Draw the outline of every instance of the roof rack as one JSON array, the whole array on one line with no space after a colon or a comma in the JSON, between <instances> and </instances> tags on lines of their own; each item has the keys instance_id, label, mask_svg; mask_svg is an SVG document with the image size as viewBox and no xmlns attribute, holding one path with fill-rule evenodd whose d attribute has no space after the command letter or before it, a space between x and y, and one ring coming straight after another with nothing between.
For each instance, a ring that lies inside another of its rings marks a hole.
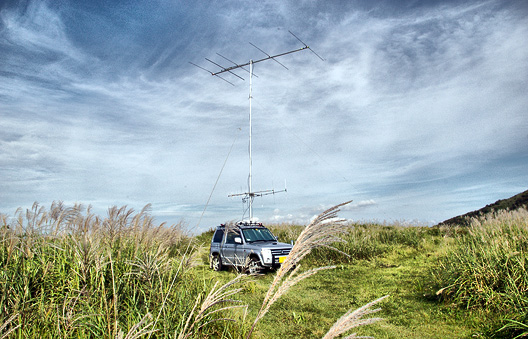
<instances>
[{"instance_id":1,"label":"roof rack","mask_svg":"<svg viewBox=\"0 0 528 339\"><path fill-rule=\"evenodd\" d=\"M258 222L247 220L242 220L244 221L239 221L234 224L237 226L262 226L264 225L260 222Z\"/></svg>"}]
</instances>

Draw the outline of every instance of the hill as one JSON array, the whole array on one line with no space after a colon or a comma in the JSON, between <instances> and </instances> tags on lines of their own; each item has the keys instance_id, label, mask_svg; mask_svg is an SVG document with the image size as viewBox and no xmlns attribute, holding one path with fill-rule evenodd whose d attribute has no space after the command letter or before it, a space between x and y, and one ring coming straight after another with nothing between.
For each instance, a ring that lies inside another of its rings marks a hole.
<instances>
[{"instance_id":1,"label":"hill","mask_svg":"<svg viewBox=\"0 0 528 339\"><path fill-rule=\"evenodd\" d=\"M528 190L527 190L510 198L506 199L499 200L492 204L487 205L480 209L475 211L469 212L463 215L457 216L439 223L439 225L454 225L469 226L469 221L472 217L476 217L495 211L504 210L506 209L511 210L515 210L520 208L524 206L528 206Z\"/></svg>"}]
</instances>

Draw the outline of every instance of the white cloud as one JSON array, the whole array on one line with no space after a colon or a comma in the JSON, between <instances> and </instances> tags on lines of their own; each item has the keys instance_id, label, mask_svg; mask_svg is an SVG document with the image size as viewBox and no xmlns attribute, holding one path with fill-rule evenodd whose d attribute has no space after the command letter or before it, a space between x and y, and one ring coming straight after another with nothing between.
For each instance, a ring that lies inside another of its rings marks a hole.
<instances>
[{"instance_id":1,"label":"white cloud","mask_svg":"<svg viewBox=\"0 0 528 339\"><path fill-rule=\"evenodd\" d=\"M290 70L270 61L256 65L253 82L254 136L254 183L260 190L288 182L288 195L263 201L256 211L261 220L300 222L336 203L354 199L342 212L355 218L446 218L465 205L453 205L452 200L488 203L487 191L513 192L526 181L522 161L508 167L510 180L504 183L499 172L505 159L523 158L526 153L528 55L525 47L528 34L527 13L490 1L467 4L442 4L394 13L378 4L370 12L351 4L339 7L332 4L266 2L250 12L244 3L210 8L188 7L182 22L172 5L142 14L159 16L147 33L140 18L130 18L121 31L107 32L124 40L119 45L122 55L109 50L111 39L94 46L96 28L88 26L82 42L68 7L56 8L43 2L31 2L27 13L4 11L0 14L5 27L0 33L1 60L0 117L8 133L0 136L0 176L14 180L1 183L0 208L59 199L84 202L142 205L152 201L154 213L172 218L187 218L191 224L200 216L224 161L228 160L204 217L205 223L235 219L242 211L239 201L227 199L227 193L245 190L247 175L247 140L248 80L235 80L235 88L188 64L221 53L240 63L262 55L246 42L251 41L271 54L297 48L300 43L286 32L290 28L327 60L323 62L307 50L280 59ZM102 14L94 21L113 31L121 28ZM140 40L158 34L159 42ZM251 20L239 13L251 12ZM167 26L179 22L175 31ZM226 157L234 140L233 151Z\"/></svg>"}]
</instances>

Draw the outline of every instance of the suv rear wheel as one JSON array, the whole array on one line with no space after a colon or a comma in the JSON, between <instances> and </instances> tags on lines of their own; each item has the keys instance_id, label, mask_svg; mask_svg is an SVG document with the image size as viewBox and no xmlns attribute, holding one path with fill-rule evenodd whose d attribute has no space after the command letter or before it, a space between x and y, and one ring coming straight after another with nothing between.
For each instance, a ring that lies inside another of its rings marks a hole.
<instances>
[{"instance_id":1,"label":"suv rear wheel","mask_svg":"<svg viewBox=\"0 0 528 339\"><path fill-rule=\"evenodd\" d=\"M247 274L251 275L260 273L263 269L259 259L255 258L250 258L245 270Z\"/></svg>"},{"instance_id":2,"label":"suv rear wheel","mask_svg":"<svg viewBox=\"0 0 528 339\"><path fill-rule=\"evenodd\" d=\"M222 265L220 257L216 254L214 254L211 258L211 268L215 271L221 271L222 269Z\"/></svg>"}]
</instances>

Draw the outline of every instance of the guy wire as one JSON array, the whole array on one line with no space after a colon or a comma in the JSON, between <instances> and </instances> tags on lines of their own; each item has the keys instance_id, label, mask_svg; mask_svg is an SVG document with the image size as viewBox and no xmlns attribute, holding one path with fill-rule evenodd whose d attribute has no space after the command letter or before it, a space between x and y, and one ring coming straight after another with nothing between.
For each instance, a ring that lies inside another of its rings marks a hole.
<instances>
[{"instance_id":1,"label":"guy wire","mask_svg":"<svg viewBox=\"0 0 528 339\"><path fill-rule=\"evenodd\" d=\"M199 220L196 226L197 229L199 226L207 208L215 189L218 183L222 173L236 141L238 138L238 133L236 133L235 137L220 171L206 203L203 210ZM241 131L241 128L238 128L238 131Z\"/></svg>"}]
</instances>

